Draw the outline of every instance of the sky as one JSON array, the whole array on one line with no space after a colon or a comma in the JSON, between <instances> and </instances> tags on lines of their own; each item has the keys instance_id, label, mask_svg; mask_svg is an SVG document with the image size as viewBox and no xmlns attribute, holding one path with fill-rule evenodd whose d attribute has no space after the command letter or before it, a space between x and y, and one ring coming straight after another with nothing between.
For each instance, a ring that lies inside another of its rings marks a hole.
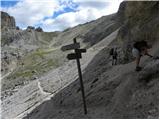
<instances>
[{"instance_id":1,"label":"sky","mask_svg":"<svg viewBox=\"0 0 160 120\"><path fill-rule=\"evenodd\" d=\"M28 25L29 26L39 27L37 26L39 26L43 28L43 30L48 32L55 31L62 31L68 28L76 26L76 25L85 23L99 18L106 15L112 14L117 12L120 4L123 0L1 0L1 11L7 12L10 15L14 17L16 21L16 25L20 27L22 29L26 29Z\"/></svg>"}]
</instances>

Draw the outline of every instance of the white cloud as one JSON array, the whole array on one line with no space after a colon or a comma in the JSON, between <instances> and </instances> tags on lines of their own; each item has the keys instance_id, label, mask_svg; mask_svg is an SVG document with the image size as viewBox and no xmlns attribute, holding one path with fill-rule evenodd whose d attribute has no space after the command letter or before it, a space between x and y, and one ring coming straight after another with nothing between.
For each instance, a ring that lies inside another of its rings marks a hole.
<instances>
[{"instance_id":1,"label":"white cloud","mask_svg":"<svg viewBox=\"0 0 160 120\"><path fill-rule=\"evenodd\" d=\"M85 23L92 20L96 19L101 16L97 10L93 8L91 9L85 9L75 12L71 12L65 13L61 15L60 14L57 18L53 19L48 19L43 22L43 27L46 31L50 31L51 29L55 31L56 29L56 31L59 30L63 30L69 27L71 27L75 26L79 24Z\"/></svg>"},{"instance_id":2,"label":"white cloud","mask_svg":"<svg viewBox=\"0 0 160 120\"><path fill-rule=\"evenodd\" d=\"M59 2L55 0L51 1L52 0L43 0L39 1L33 0L25 0L18 2L15 6L7 8L2 8L3 11L5 11L11 15L15 17L16 21L16 23L17 23L21 26L25 26L32 25L30 26L37 24L46 17L51 17L55 11L61 10L62 8L59 4Z\"/></svg>"},{"instance_id":3,"label":"white cloud","mask_svg":"<svg viewBox=\"0 0 160 120\"><path fill-rule=\"evenodd\" d=\"M63 30L69 27L72 27L77 25L80 24L94 20L102 16L114 13L118 10L119 5L122 0L73 0L25 0L18 2L15 6L8 8L3 8L2 10L6 11L6 12L15 17L16 21L20 27L34 26L38 24L41 24L44 31L48 31ZM56 18L52 18L53 14L58 11L64 11L64 7L65 8L70 8L75 10L72 12L68 12L61 14L59 14ZM75 6L77 5L78 7Z\"/></svg>"},{"instance_id":4,"label":"white cloud","mask_svg":"<svg viewBox=\"0 0 160 120\"><path fill-rule=\"evenodd\" d=\"M72 27L77 25L80 24L94 20L102 16L111 14L117 12L119 5L122 0L114 0L105 2L107 1L105 0L92 0L92 2L88 0L72 0L80 5L78 7L76 12L71 12L62 14L57 17L58 18L53 19L49 19L44 21L43 24L43 28L47 31L54 30L63 30L69 27Z\"/></svg>"}]
</instances>

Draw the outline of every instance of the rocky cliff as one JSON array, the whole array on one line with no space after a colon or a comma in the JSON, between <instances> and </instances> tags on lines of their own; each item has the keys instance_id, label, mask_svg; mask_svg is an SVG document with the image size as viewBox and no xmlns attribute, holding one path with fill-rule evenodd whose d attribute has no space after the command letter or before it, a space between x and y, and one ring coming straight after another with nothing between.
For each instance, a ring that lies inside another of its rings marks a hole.
<instances>
[{"instance_id":1,"label":"rocky cliff","mask_svg":"<svg viewBox=\"0 0 160 120\"><path fill-rule=\"evenodd\" d=\"M106 118L129 118L127 119L136 118L158 118L159 109L158 104L159 88L158 83L159 77L159 60L154 60L145 56L141 60L141 65L144 69L140 72L135 72L134 70L135 66L131 52L132 46L135 41L146 40L152 47L149 52L155 56L159 56L159 38L158 34L159 18L158 10L159 1L153 1L145 2L143 1L138 1L134 2L122 2L117 13L103 17L91 22L71 28L65 30L61 32L52 32L48 33L44 32L38 32L34 30L16 30L2 31L2 39L6 35L11 36L1 41L10 41L2 45L2 54L4 54L4 58L2 58L2 63L8 68L2 77L2 118ZM61 46L72 43L74 37L76 37L82 48L87 48L87 53L83 54L82 57L81 62L88 114L84 115L83 110L83 106L76 64L74 60L69 62L66 58L66 55L72 51L64 52L60 50ZM112 47L118 47L118 65L112 67L109 52ZM20 60L15 54L16 53L21 55ZM6 61L5 55L8 57ZM12 58L15 55L15 59Z\"/></svg>"},{"instance_id":2,"label":"rocky cliff","mask_svg":"<svg viewBox=\"0 0 160 120\"><path fill-rule=\"evenodd\" d=\"M132 60L132 55L130 54L131 52L132 46L134 42L143 40L147 41L150 45L152 45L157 41L159 40L159 22L158 24L159 18L159 12L158 10L159 6L159 2L157 1L150 2L144 1L146 2L140 2L132 1L130 2L123 2L120 6L119 10L117 14L119 19L119 22L123 23L123 24L117 36L117 40L121 46L123 53L123 62L127 62Z\"/></svg>"},{"instance_id":3,"label":"rocky cliff","mask_svg":"<svg viewBox=\"0 0 160 120\"><path fill-rule=\"evenodd\" d=\"M16 28L16 26L14 17L13 17L8 14L4 12L1 12L1 29L6 28Z\"/></svg>"}]
</instances>

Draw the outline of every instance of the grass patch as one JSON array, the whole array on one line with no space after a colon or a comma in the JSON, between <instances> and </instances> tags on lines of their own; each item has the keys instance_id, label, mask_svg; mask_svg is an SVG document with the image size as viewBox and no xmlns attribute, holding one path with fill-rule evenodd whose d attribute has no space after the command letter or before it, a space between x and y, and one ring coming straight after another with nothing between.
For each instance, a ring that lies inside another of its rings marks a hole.
<instances>
[{"instance_id":1,"label":"grass patch","mask_svg":"<svg viewBox=\"0 0 160 120\"><path fill-rule=\"evenodd\" d=\"M20 62L19 60L19 64L17 70L10 75L9 74L8 79L12 79L20 77L27 77L29 80L33 75L37 75L37 76L41 75L45 72L50 71L48 70L53 69L59 66L59 58L55 58L49 57L47 56L54 56L54 52L53 51L52 53L53 49L39 49L36 51L34 51L27 56L25 56ZM20 65L23 63L25 65Z\"/></svg>"},{"instance_id":2,"label":"grass patch","mask_svg":"<svg viewBox=\"0 0 160 120\"><path fill-rule=\"evenodd\" d=\"M17 69L12 72L7 78L3 79L2 84L3 90L10 89L14 88L18 83L18 85L22 85L26 82L30 82L29 81L35 80L35 77L39 77L38 78L42 76L49 71L58 67L63 64L63 53L61 53L61 51L54 48L50 48L48 49L38 49L35 51L33 51L21 59L18 63L19 63ZM22 64L23 62L23 66Z\"/></svg>"},{"instance_id":3,"label":"grass patch","mask_svg":"<svg viewBox=\"0 0 160 120\"><path fill-rule=\"evenodd\" d=\"M57 49L36 49L38 50L34 52L33 55L37 55L41 57L46 54L48 54L54 51L55 50Z\"/></svg>"},{"instance_id":4,"label":"grass patch","mask_svg":"<svg viewBox=\"0 0 160 120\"><path fill-rule=\"evenodd\" d=\"M54 37L57 37L58 33L54 32L39 32L41 33L37 32L38 36L42 38L41 39L49 43L53 40Z\"/></svg>"},{"instance_id":5,"label":"grass patch","mask_svg":"<svg viewBox=\"0 0 160 120\"><path fill-rule=\"evenodd\" d=\"M32 71L27 71L23 72L24 71L15 73L15 76L18 77L31 77L33 75Z\"/></svg>"}]
</instances>

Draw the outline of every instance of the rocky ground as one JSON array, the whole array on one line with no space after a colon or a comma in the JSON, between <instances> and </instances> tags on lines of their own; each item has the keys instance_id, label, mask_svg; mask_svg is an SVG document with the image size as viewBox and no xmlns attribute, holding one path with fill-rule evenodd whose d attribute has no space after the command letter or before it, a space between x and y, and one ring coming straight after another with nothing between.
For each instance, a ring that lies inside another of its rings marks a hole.
<instances>
[{"instance_id":1,"label":"rocky ground","mask_svg":"<svg viewBox=\"0 0 160 120\"><path fill-rule=\"evenodd\" d=\"M30 26L25 30L17 29L14 18L6 14L1 18L5 25L2 28L2 67L1 71L2 75L1 79L2 89L1 99L2 101L1 117L6 118L84 118L138 118L142 119L147 118L158 118L159 108L158 109L159 93L159 60L153 60L152 58L144 57L142 58L141 65L144 69L140 72L134 72L135 66L131 52L132 44L137 41L145 38L152 47L149 52L155 56L159 56L158 23L159 18L158 14L158 2L154 1L152 2L123 2L120 6L118 13L103 17L91 22L71 28L67 29L62 32L53 32L47 33L38 27L38 30ZM63 52L59 49L64 45L73 43L73 38L76 37L82 48L87 48L87 52L82 55L81 63L88 113L87 115L84 115L83 106L77 68L75 60L69 61L66 59L66 55L72 51ZM112 47L118 47L118 65L114 66L111 65L111 59L109 52ZM8 19L9 23L5 23L5 19ZM139 13L138 11L143 9L143 12ZM143 19L139 17L143 15ZM133 4L136 7L132 7Z\"/></svg>"},{"instance_id":2,"label":"rocky ground","mask_svg":"<svg viewBox=\"0 0 160 120\"><path fill-rule=\"evenodd\" d=\"M124 65L119 65L112 67L110 62L108 61L99 53L90 63L85 70L86 71L83 75L84 81L88 113L87 115L84 115L79 82L79 78L67 87L62 90L49 100L40 105L29 114L26 118L116 118L140 118L138 119L145 118L158 118L158 112L159 110L157 105L158 103L158 77L159 61L157 60L155 61L146 57L143 59L143 63L144 70L138 73L134 71L134 62ZM102 50L101 53L107 50ZM156 50L154 51L157 55ZM147 61L147 64L144 62ZM149 71L152 70L152 72Z\"/></svg>"}]
</instances>

